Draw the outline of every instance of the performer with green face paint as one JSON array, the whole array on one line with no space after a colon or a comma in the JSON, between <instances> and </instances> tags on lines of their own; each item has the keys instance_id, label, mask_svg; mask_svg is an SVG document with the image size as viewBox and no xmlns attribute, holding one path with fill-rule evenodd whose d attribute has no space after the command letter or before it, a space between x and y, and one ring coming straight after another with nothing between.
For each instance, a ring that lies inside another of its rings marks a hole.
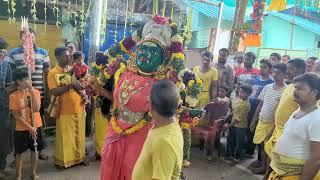
<instances>
[{"instance_id":1,"label":"performer with green face paint","mask_svg":"<svg viewBox=\"0 0 320 180\"><path fill-rule=\"evenodd\" d=\"M152 86L157 81L165 79L169 79L175 83L183 93L188 94L188 88L183 84L193 81L190 88L197 85L195 76L183 76L193 74L184 67L183 39L177 34L176 25L170 24L167 18L156 16L144 25L143 29L136 32L130 37L123 40L106 51L105 54L108 58L108 62L94 62L91 74L96 78L93 78L92 83L94 90L101 96L113 101L113 107L110 120L109 128L107 132L105 146L102 154L101 169L100 173L101 180L131 180L131 176L133 168L139 156L149 130L152 128L150 106L149 98ZM114 78L114 86L113 91L104 89L102 85ZM125 53L131 56L130 60L126 62L120 57ZM135 53L130 50L137 45L137 49ZM197 91L193 91L193 96L197 96Z\"/></svg>"}]
</instances>

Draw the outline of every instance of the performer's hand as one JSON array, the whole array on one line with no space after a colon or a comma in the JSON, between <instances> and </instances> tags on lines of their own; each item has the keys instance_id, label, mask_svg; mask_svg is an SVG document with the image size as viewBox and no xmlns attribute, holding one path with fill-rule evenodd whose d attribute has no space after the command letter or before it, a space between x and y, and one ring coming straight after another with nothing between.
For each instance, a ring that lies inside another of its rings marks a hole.
<instances>
[{"instance_id":1,"label":"performer's hand","mask_svg":"<svg viewBox=\"0 0 320 180\"><path fill-rule=\"evenodd\" d=\"M76 90L82 90L83 89L81 85L80 86L80 82L76 80L77 81L73 81L72 84L72 88Z\"/></svg>"},{"instance_id":2,"label":"performer's hand","mask_svg":"<svg viewBox=\"0 0 320 180\"><path fill-rule=\"evenodd\" d=\"M29 130L32 137L32 138L36 138L37 136L37 128L33 127Z\"/></svg>"}]
</instances>

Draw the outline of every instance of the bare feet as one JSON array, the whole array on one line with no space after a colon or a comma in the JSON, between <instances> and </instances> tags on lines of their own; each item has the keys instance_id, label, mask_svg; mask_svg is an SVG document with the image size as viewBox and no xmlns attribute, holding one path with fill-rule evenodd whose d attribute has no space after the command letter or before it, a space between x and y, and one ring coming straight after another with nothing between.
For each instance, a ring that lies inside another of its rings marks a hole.
<instances>
[{"instance_id":1,"label":"bare feet","mask_svg":"<svg viewBox=\"0 0 320 180\"><path fill-rule=\"evenodd\" d=\"M33 180L40 180L40 177L37 175L32 175L31 178Z\"/></svg>"},{"instance_id":2,"label":"bare feet","mask_svg":"<svg viewBox=\"0 0 320 180\"><path fill-rule=\"evenodd\" d=\"M17 175L16 178L16 180L21 180L21 176L19 175Z\"/></svg>"},{"instance_id":3,"label":"bare feet","mask_svg":"<svg viewBox=\"0 0 320 180\"><path fill-rule=\"evenodd\" d=\"M0 180L4 180L5 176L5 174L3 170L0 170Z\"/></svg>"}]
</instances>

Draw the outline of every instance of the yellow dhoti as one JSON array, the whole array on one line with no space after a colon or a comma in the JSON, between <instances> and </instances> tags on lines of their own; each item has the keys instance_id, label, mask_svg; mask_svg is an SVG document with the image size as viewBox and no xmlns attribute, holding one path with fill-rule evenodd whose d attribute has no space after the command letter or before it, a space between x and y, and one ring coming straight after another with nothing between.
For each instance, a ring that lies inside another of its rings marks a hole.
<instances>
[{"instance_id":1,"label":"yellow dhoti","mask_svg":"<svg viewBox=\"0 0 320 180\"><path fill-rule=\"evenodd\" d=\"M269 180L299 180L306 162L306 160L303 160L292 158L282 155L275 153L274 152L271 159L271 163L270 165L273 170L268 179ZM313 178L313 180L320 180L320 174L318 173L316 177Z\"/></svg>"},{"instance_id":2,"label":"yellow dhoti","mask_svg":"<svg viewBox=\"0 0 320 180\"><path fill-rule=\"evenodd\" d=\"M107 118L103 116L102 111L101 113L101 108L97 108L95 111L95 145L97 154L101 155L101 153L103 149L105 141L106 135L107 135L108 123L109 122Z\"/></svg>"},{"instance_id":3,"label":"yellow dhoti","mask_svg":"<svg viewBox=\"0 0 320 180\"><path fill-rule=\"evenodd\" d=\"M274 123L267 123L261 120L259 120L255 131L253 142L255 144L262 144L260 143L268 141L268 139L266 139L269 134L273 131L274 127Z\"/></svg>"},{"instance_id":4,"label":"yellow dhoti","mask_svg":"<svg viewBox=\"0 0 320 180\"><path fill-rule=\"evenodd\" d=\"M276 127L273 132L273 133L271 137L265 145L265 151L267 155L268 155L270 159L274 151L275 146L283 132L283 129Z\"/></svg>"},{"instance_id":5,"label":"yellow dhoti","mask_svg":"<svg viewBox=\"0 0 320 180\"><path fill-rule=\"evenodd\" d=\"M55 160L55 164L62 166L66 168L79 164L84 161L85 157L85 112L79 113L72 115L62 115L57 119L56 128L56 137L55 152L54 156Z\"/></svg>"}]
</instances>

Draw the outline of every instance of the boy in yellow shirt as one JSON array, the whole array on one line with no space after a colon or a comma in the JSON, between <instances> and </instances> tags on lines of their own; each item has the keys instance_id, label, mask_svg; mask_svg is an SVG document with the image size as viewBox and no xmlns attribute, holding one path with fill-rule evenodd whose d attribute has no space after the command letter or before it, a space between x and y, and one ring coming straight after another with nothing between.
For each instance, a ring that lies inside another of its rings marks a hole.
<instances>
[{"instance_id":1,"label":"boy in yellow shirt","mask_svg":"<svg viewBox=\"0 0 320 180\"><path fill-rule=\"evenodd\" d=\"M132 176L132 180L179 180L182 166L183 156L183 137L181 129L175 116L179 104L180 94L175 84L167 80L163 80L155 83L152 88L150 97L151 105L151 111L154 123L154 127L150 130L138 160L134 168Z\"/></svg>"}]
</instances>

